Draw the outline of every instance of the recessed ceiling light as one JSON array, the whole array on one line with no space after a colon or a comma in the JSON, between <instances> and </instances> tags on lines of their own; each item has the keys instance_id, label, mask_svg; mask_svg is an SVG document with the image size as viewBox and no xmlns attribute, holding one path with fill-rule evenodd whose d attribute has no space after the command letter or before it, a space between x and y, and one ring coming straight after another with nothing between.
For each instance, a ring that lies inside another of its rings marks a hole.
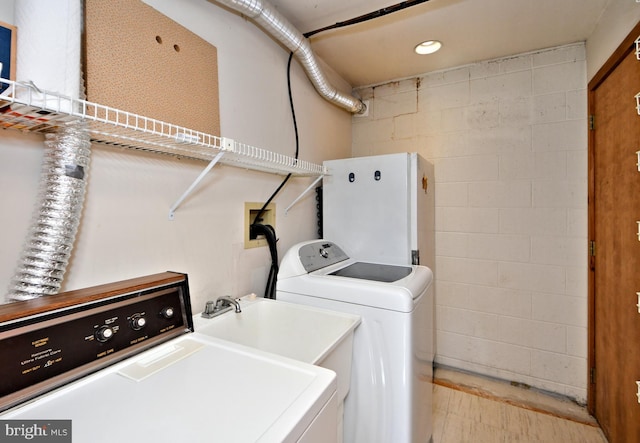
<instances>
[{"instance_id":1,"label":"recessed ceiling light","mask_svg":"<svg viewBox=\"0 0 640 443\"><path fill-rule=\"evenodd\" d=\"M417 45L414 49L415 53L422 55L431 54L437 51L442 47L442 42L435 40L429 40L421 43Z\"/></svg>"}]
</instances>

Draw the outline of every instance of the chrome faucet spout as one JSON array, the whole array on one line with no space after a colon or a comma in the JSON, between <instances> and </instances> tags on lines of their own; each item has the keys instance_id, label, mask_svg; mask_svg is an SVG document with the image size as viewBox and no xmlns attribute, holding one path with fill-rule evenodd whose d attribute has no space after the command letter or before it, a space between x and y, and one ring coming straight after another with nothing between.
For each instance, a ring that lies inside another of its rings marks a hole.
<instances>
[{"instance_id":1,"label":"chrome faucet spout","mask_svg":"<svg viewBox=\"0 0 640 443\"><path fill-rule=\"evenodd\" d=\"M240 313L241 309L240 304L237 299L235 299L229 296L222 296L217 298L216 305L216 309L220 309L224 307L225 306L234 306L235 310L236 313Z\"/></svg>"}]
</instances>

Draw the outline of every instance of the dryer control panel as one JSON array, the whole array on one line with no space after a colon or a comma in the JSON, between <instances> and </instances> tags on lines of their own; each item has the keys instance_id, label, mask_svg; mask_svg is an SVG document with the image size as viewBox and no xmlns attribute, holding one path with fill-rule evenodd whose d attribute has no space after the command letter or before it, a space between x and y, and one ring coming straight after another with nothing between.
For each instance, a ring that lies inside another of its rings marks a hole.
<instances>
[{"instance_id":1,"label":"dryer control panel","mask_svg":"<svg viewBox=\"0 0 640 443\"><path fill-rule=\"evenodd\" d=\"M299 257L301 262L307 273L335 264L348 259L349 258L345 252L332 242L324 241L319 241L312 243L306 244L300 247L299 252Z\"/></svg>"},{"instance_id":2,"label":"dryer control panel","mask_svg":"<svg viewBox=\"0 0 640 443\"><path fill-rule=\"evenodd\" d=\"M186 274L163 273L136 279L0 306L0 353L3 357L3 369L0 381L0 411L8 408L165 341L194 330Z\"/></svg>"}]
</instances>

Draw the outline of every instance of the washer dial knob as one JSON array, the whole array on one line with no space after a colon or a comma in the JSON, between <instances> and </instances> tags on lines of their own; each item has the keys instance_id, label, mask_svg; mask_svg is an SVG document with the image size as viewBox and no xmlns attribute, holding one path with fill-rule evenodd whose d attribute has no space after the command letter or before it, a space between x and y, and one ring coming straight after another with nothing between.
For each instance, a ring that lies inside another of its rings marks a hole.
<instances>
[{"instance_id":1,"label":"washer dial knob","mask_svg":"<svg viewBox=\"0 0 640 443\"><path fill-rule=\"evenodd\" d=\"M100 342L106 342L113 337L114 333L114 329L112 327L105 325L103 325L96 330L95 335L96 339Z\"/></svg>"}]
</instances>

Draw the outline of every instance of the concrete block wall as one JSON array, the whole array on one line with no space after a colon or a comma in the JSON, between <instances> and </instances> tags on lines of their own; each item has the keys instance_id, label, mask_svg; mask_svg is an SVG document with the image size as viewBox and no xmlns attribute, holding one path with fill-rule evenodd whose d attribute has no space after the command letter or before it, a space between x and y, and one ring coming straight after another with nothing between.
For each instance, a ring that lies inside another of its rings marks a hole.
<instances>
[{"instance_id":1,"label":"concrete block wall","mask_svg":"<svg viewBox=\"0 0 640 443\"><path fill-rule=\"evenodd\" d=\"M437 363L523 383L586 401L587 354L587 80L584 44L576 44L484 62L355 91L370 102L368 117L353 116L353 157L400 152L418 152L435 164L436 220L436 359Z\"/></svg>"}]
</instances>

